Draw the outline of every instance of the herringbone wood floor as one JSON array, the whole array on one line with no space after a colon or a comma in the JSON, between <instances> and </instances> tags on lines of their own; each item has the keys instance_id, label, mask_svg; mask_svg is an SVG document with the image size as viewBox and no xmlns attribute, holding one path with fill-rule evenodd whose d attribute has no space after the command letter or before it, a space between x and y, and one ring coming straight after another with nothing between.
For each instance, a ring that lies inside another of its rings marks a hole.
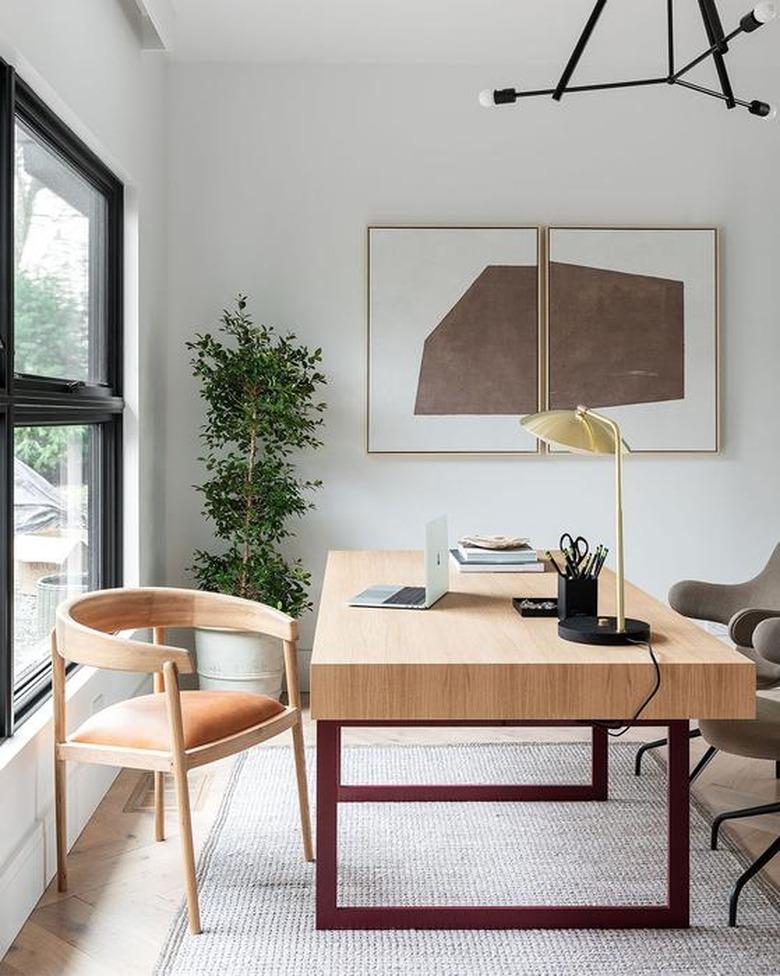
<instances>
[{"instance_id":1,"label":"herringbone wood floor","mask_svg":"<svg viewBox=\"0 0 780 976\"><path fill-rule=\"evenodd\" d=\"M126 770L120 774L69 855L70 891L61 896L51 884L0 966L0 976L87 976L148 974L183 893L175 811L172 794L168 806L166 843L154 843L152 810L144 807L144 790L139 788L140 773ZM705 770L695 791L714 812L780 799L780 781L775 780L773 764L721 755ZM479 741L516 741L520 739L577 739L575 730L467 729L379 729L350 731L344 742L377 743ZM192 774L194 830L198 849L208 833L230 771L231 760ZM780 815L744 821L733 826L733 835L750 854L756 856L780 831ZM780 858L769 867L772 878L780 887ZM627 735L635 740L652 737L652 729ZM692 761L704 749L699 739L692 744ZM313 740L313 726L306 715L307 740ZM258 748L276 748L273 741Z\"/></svg>"}]
</instances>

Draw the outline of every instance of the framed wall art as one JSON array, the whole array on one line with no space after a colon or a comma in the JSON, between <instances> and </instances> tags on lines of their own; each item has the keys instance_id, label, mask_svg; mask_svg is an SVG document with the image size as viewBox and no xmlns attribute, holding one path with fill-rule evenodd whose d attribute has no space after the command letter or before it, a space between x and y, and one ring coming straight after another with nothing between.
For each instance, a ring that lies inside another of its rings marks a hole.
<instances>
[{"instance_id":1,"label":"framed wall art","mask_svg":"<svg viewBox=\"0 0 780 976\"><path fill-rule=\"evenodd\" d=\"M716 453L719 449L718 232L714 227L622 228L588 227L551 227L548 232L546 275L546 381L548 409L569 408L582 404L601 410L617 419L632 452Z\"/></svg>"},{"instance_id":2,"label":"framed wall art","mask_svg":"<svg viewBox=\"0 0 780 976\"><path fill-rule=\"evenodd\" d=\"M368 232L368 392L367 445L369 453L529 453L538 453L537 441L520 428L518 418L541 408L540 227L369 227Z\"/></svg>"}]
</instances>

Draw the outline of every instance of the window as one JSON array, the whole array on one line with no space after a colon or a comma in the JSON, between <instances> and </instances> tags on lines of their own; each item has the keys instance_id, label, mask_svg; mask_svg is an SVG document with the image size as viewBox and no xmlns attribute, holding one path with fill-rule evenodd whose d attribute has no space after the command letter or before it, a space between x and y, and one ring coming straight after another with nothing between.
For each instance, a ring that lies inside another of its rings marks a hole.
<instances>
[{"instance_id":1,"label":"window","mask_svg":"<svg viewBox=\"0 0 780 976\"><path fill-rule=\"evenodd\" d=\"M6 735L50 690L50 635L58 602L85 590L120 584L121 420L122 184L4 63L0 60L0 539L7 540L0 547L0 732Z\"/></svg>"}]
</instances>

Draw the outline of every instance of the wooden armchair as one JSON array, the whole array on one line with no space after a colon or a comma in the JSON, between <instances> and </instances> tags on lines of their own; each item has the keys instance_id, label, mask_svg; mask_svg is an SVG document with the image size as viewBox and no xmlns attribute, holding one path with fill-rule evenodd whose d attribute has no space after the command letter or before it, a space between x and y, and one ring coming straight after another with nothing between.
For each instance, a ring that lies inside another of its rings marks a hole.
<instances>
[{"instance_id":1,"label":"wooden armchair","mask_svg":"<svg viewBox=\"0 0 780 976\"><path fill-rule=\"evenodd\" d=\"M59 891L67 890L66 761L97 763L154 771L155 837L164 840L163 773L172 772L176 789L190 930L195 934L201 932L187 775L190 769L237 753L290 728L292 735L305 860L313 860L297 665L297 625L294 619L268 606L231 596L176 588L110 589L84 594L58 607L56 629L52 635L57 862ZM283 640L289 706L265 696L238 692L180 691L178 674L194 672L192 657L186 649L166 645L166 629L202 626L260 632ZM154 694L123 701L99 711L68 736L65 701L65 661L109 669L154 673ZM132 640L117 633L152 628L154 643Z\"/></svg>"}]
</instances>

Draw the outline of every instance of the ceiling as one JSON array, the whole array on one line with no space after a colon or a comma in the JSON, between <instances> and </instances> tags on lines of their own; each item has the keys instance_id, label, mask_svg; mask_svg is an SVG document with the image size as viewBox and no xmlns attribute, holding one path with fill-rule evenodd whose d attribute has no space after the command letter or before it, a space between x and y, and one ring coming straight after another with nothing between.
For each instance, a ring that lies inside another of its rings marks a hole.
<instances>
[{"instance_id":1,"label":"ceiling","mask_svg":"<svg viewBox=\"0 0 780 976\"><path fill-rule=\"evenodd\" d=\"M182 60L250 62L499 64L504 65L563 65L593 5L593 0L173 0L176 18L172 57ZM653 74L665 70L666 0L612 0L606 6L582 64L583 73L598 73L599 66L625 67L629 73L648 71ZM694 55L705 46L696 0L676 0L676 17L682 57ZM751 0L718 0L725 29L730 30L751 5Z\"/></svg>"}]
</instances>

